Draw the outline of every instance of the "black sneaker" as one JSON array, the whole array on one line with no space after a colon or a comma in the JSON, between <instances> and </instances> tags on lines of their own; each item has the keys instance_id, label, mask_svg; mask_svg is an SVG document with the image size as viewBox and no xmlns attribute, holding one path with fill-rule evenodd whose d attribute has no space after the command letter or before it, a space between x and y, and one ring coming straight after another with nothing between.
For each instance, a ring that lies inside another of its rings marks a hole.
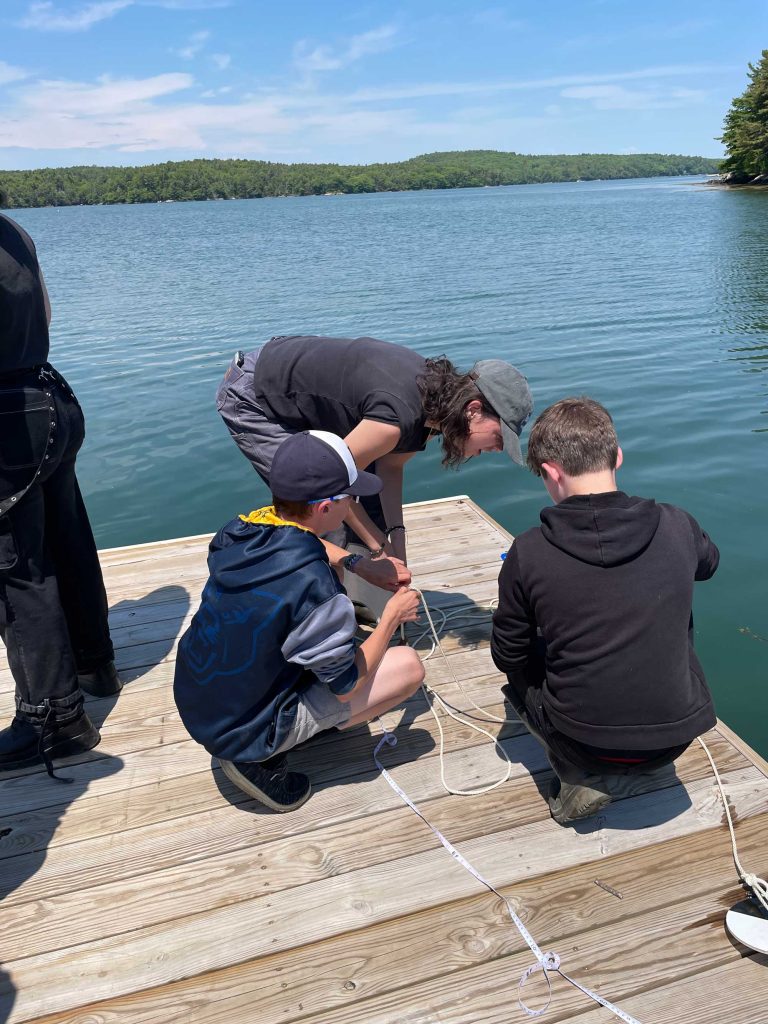
<instances>
[{"instance_id":1,"label":"black sneaker","mask_svg":"<svg viewBox=\"0 0 768 1024\"><path fill-rule=\"evenodd\" d=\"M103 697L115 695L120 692L123 684L117 672L115 662L111 661L93 672L78 674L78 683L81 689L92 696Z\"/></svg>"},{"instance_id":2,"label":"black sneaker","mask_svg":"<svg viewBox=\"0 0 768 1024\"><path fill-rule=\"evenodd\" d=\"M79 716L63 724L56 721L52 714L38 723L15 717L9 726L0 731L0 771L26 767L43 762L49 774L54 778L51 760L85 752L95 747L101 741L100 733L83 710Z\"/></svg>"},{"instance_id":3,"label":"black sneaker","mask_svg":"<svg viewBox=\"0 0 768 1024\"><path fill-rule=\"evenodd\" d=\"M284 812L297 809L309 798L311 791L311 784L304 774L288 771L286 754L279 754L264 762L235 762L219 759L223 772L237 787L250 796L275 811Z\"/></svg>"}]
</instances>

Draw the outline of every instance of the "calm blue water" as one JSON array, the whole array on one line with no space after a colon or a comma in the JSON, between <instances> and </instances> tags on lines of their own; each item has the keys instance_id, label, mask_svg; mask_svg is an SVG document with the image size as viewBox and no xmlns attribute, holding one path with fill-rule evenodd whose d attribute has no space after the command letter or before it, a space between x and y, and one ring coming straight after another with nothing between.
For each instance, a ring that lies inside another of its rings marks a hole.
<instances>
[{"instance_id":1,"label":"calm blue water","mask_svg":"<svg viewBox=\"0 0 768 1024\"><path fill-rule=\"evenodd\" d=\"M214 409L214 390L232 354L280 333L373 335L412 346L426 356L445 352L462 367L492 355L513 361L529 376L538 409L567 394L588 393L608 406L617 422L626 460L619 481L625 490L685 505L722 548L722 567L713 581L697 586L697 642L722 718L768 756L768 607L765 582L766 449L768 434L768 193L707 189L689 179L655 179L374 195L20 211L13 213L35 238L54 306L52 360L71 381L87 413L88 436L79 474L100 547L213 531L233 514L261 504L266 492L230 440ZM499 455L481 457L455 475L442 470L436 450L412 463L406 483L407 501L467 492L514 533L534 524L546 496L540 482Z\"/></svg>"}]
</instances>

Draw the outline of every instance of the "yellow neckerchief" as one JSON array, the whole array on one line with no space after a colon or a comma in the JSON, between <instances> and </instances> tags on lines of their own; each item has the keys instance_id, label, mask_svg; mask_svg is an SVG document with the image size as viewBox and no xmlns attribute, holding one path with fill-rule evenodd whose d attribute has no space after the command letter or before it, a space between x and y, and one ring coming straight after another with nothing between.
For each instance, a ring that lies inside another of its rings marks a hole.
<instances>
[{"instance_id":1,"label":"yellow neckerchief","mask_svg":"<svg viewBox=\"0 0 768 1024\"><path fill-rule=\"evenodd\" d=\"M313 531L306 527L296 522L283 519L277 514L274 506L267 506L251 511L247 516L240 513L239 518L244 522L256 525L266 525L278 527L294 527L305 532L313 533Z\"/></svg>"}]
</instances>

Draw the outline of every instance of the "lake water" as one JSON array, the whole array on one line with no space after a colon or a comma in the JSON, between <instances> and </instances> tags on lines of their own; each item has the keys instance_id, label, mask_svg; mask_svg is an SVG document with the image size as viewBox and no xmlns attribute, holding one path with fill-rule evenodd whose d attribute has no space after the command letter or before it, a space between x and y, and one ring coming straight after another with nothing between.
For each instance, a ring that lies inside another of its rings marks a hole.
<instances>
[{"instance_id":1,"label":"lake water","mask_svg":"<svg viewBox=\"0 0 768 1024\"><path fill-rule=\"evenodd\" d=\"M100 547L211 532L234 514L262 504L267 493L231 441L214 408L214 391L234 350L252 348L276 333L372 335L411 346L426 356L445 352L464 369L478 358L501 357L515 363L529 378L538 410L564 395L587 393L604 403L614 415L625 454L619 485L626 491L680 504L693 513L721 547L721 569L712 581L696 586L697 644L721 717L768 756L768 603L766 599L766 454L768 423L768 193L704 188L693 179L652 179L409 193L114 207L44 209L13 212L35 239L53 303L52 360L73 385L86 411L88 435L79 474ZM407 501L467 492L514 534L536 523L546 495L539 481L501 455L485 455L453 474L441 469L436 448L413 462L406 474Z\"/></svg>"}]
</instances>

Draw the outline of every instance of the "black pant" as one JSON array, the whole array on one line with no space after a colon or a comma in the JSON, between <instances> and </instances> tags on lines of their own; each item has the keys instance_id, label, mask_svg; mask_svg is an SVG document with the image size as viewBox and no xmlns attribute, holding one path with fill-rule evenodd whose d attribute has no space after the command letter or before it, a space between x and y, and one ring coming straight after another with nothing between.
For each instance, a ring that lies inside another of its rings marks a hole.
<instances>
[{"instance_id":1,"label":"black pant","mask_svg":"<svg viewBox=\"0 0 768 1024\"><path fill-rule=\"evenodd\" d=\"M17 714L34 722L44 714L44 701L48 700L62 722L78 714L83 701L76 672L92 672L115 657L108 630L108 606L96 546L75 473L75 460L84 438L84 420L80 406L65 380L48 366L0 379L0 506L5 508L9 497L32 485L0 518L0 631L16 686Z\"/></svg>"},{"instance_id":2,"label":"black pant","mask_svg":"<svg viewBox=\"0 0 768 1024\"><path fill-rule=\"evenodd\" d=\"M526 727L544 746L553 768L562 781L580 782L582 774L611 775L630 775L640 772L647 772L670 764L688 748L688 743L669 748L641 750L611 750L588 745L572 739L556 729L549 718L544 706L542 686L529 685L523 689L517 687L512 677L508 675L508 683L503 689L506 697ZM641 759L638 763L628 763L636 758Z\"/></svg>"}]
</instances>

